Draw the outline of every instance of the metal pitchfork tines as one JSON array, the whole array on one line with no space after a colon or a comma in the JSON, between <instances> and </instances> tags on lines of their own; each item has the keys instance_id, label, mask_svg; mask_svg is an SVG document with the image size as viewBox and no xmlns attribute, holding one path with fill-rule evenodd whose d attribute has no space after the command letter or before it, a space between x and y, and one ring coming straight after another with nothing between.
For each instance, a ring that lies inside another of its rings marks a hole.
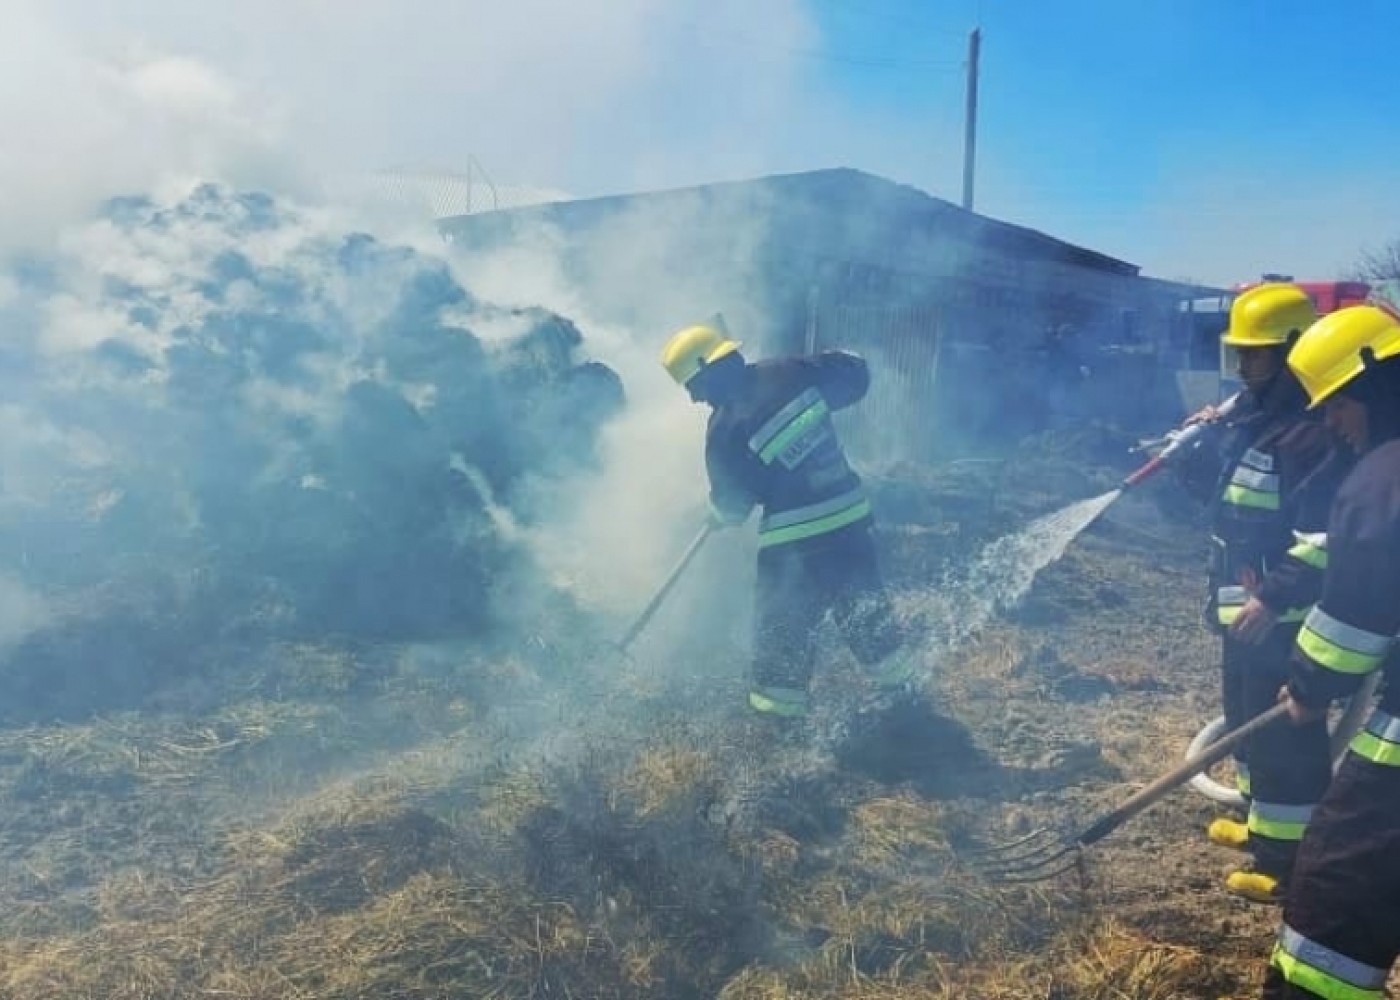
<instances>
[{"instance_id":1,"label":"metal pitchfork tines","mask_svg":"<svg viewBox=\"0 0 1400 1000\"><path fill-rule=\"evenodd\" d=\"M1083 849L1099 841L1173 790L1227 756L1244 740L1287 714L1287 704L1279 703L1222 737L1136 793L1115 809L1094 821L1077 834L1063 835L1044 827L1007 844L977 847L963 855L973 869L1000 883L1044 882L1077 867L1082 869Z\"/></svg>"},{"instance_id":2,"label":"metal pitchfork tines","mask_svg":"<svg viewBox=\"0 0 1400 1000\"><path fill-rule=\"evenodd\" d=\"M1045 881L1075 869L1081 869L1083 864L1082 844L1078 838L1047 827L1041 827L1022 837L1004 844L976 847L963 855L973 869L993 881L1004 884Z\"/></svg>"}]
</instances>

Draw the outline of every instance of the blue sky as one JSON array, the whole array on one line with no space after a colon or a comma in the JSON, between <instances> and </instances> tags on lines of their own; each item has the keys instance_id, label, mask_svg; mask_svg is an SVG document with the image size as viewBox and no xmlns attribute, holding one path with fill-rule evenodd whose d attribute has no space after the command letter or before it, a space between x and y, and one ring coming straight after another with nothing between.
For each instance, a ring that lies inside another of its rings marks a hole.
<instances>
[{"instance_id":1,"label":"blue sky","mask_svg":"<svg viewBox=\"0 0 1400 1000\"><path fill-rule=\"evenodd\" d=\"M839 166L857 167L957 201L959 196L966 33L979 22L984 33L977 209L1130 260L1163 277L1235 282L1270 269L1318 279L1342 272L1364 250L1400 236L1400 190L1393 167L1400 145L1396 76L1400 5L1379 0L823 0L483 0L251 0L216 6L179 0L0 0L0 133L27 137L0 157L0 186L13 196L0 244L107 194L147 188L169 176L200 175L278 190L292 181L395 167L460 172L474 159L499 183L589 196Z\"/></svg>"},{"instance_id":2,"label":"blue sky","mask_svg":"<svg viewBox=\"0 0 1400 1000\"><path fill-rule=\"evenodd\" d=\"M928 183L920 184L918 163L888 165L900 178L957 199L960 191L956 150L938 148L950 118L961 121L966 31L979 20L983 33L979 144L978 209L1031 224L1179 276L1195 273L1218 280L1264 268L1303 271L1318 277L1352 261L1360 247L1400 235L1395 163L1400 152L1400 4L1363 0L1326 4L1283 0L1154 0L1133 3L1104 0L956 0L947 4L904 0L809 0L827 51L908 61L900 67L872 67L828 58L820 71L834 90L885 114L903 116L911 135L930 125L921 147ZM915 65L916 59L954 60L952 67Z\"/></svg>"}]
</instances>

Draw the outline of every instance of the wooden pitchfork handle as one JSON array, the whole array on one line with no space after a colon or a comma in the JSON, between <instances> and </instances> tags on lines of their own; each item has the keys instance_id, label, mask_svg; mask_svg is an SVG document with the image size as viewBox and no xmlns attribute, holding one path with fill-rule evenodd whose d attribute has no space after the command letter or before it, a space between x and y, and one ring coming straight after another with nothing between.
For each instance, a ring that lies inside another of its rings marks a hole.
<instances>
[{"instance_id":1,"label":"wooden pitchfork handle","mask_svg":"<svg viewBox=\"0 0 1400 1000\"><path fill-rule=\"evenodd\" d=\"M1252 735L1286 716L1288 709L1287 703L1279 703L1223 736L1157 779L1085 829L1075 840L1078 845L1087 846L1100 840L1139 813L1158 801L1171 791L1226 757L1240 744Z\"/></svg>"},{"instance_id":2,"label":"wooden pitchfork handle","mask_svg":"<svg viewBox=\"0 0 1400 1000\"><path fill-rule=\"evenodd\" d=\"M618 647L624 654L653 617L667 596L713 531L713 525L707 522L699 531L668 575L619 642Z\"/></svg>"}]
</instances>

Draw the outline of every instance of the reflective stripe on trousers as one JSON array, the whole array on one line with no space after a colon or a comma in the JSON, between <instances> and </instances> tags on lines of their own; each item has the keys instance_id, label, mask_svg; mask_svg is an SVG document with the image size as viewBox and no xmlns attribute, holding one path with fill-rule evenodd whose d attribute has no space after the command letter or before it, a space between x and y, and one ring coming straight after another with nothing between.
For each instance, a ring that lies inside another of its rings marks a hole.
<instances>
[{"instance_id":1,"label":"reflective stripe on trousers","mask_svg":"<svg viewBox=\"0 0 1400 1000\"><path fill-rule=\"evenodd\" d=\"M1367 965L1308 939L1284 924L1281 929L1271 957L1271 964L1280 971L1288 982L1328 1000L1381 1000L1388 970Z\"/></svg>"},{"instance_id":2,"label":"reflective stripe on trousers","mask_svg":"<svg viewBox=\"0 0 1400 1000\"><path fill-rule=\"evenodd\" d=\"M1247 827L1252 835L1259 835L1276 841L1297 842L1301 840L1314 809L1314 805L1289 805L1261 802L1255 798L1250 804Z\"/></svg>"},{"instance_id":3,"label":"reflective stripe on trousers","mask_svg":"<svg viewBox=\"0 0 1400 1000\"><path fill-rule=\"evenodd\" d=\"M1251 795L1251 779L1249 766L1247 762L1235 760L1235 784L1238 792L1248 800Z\"/></svg>"},{"instance_id":4,"label":"reflective stripe on trousers","mask_svg":"<svg viewBox=\"0 0 1400 1000\"><path fill-rule=\"evenodd\" d=\"M763 686L752 689L748 697L750 707L756 711L781 717L792 718L805 716L808 706L808 697L806 691L799 689Z\"/></svg>"}]
</instances>

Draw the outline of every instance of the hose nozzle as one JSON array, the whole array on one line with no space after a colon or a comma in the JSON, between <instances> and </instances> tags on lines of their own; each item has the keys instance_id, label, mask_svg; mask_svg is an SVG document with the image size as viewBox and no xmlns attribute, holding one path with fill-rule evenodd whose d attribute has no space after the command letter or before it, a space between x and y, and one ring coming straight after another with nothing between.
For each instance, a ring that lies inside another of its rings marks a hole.
<instances>
[{"instance_id":1,"label":"hose nozzle","mask_svg":"<svg viewBox=\"0 0 1400 1000\"><path fill-rule=\"evenodd\" d=\"M1186 453L1207 433L1222 420L1228 417L1241 402L1241 394L1237 393L1219 404L1209 418L1172 431L1157 441L1140 443L1139 448L1162 447L1157 454L1124 479L1121 485L1123 489L1129 489L1149 478L1180 455Z\"/></svg>"}]
</instances>

